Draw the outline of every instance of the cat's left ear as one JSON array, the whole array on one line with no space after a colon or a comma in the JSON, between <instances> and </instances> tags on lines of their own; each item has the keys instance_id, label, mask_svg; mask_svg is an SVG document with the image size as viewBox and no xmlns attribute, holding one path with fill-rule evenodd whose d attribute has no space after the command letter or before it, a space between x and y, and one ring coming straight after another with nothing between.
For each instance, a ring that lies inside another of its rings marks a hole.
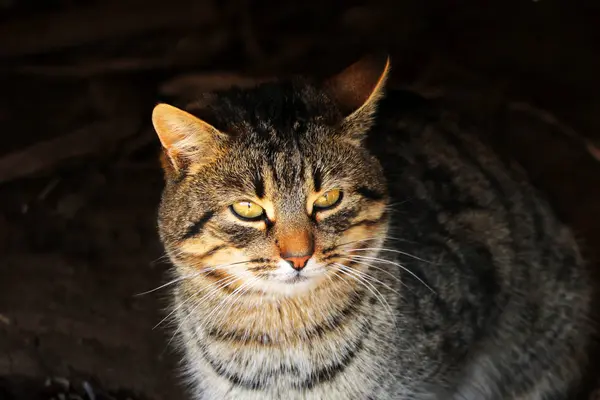
<instances>
[{"instance_id":1,"label":"cat's left ear","mask_svg":"<svg viewBox=\"0 0 600 400\"><path fill-rule=\"evenodd\" d=\"M373 54L363 58L328 80L325 84L326 92L334 99L345 115L345 119L342 127L349 138L360 142L370 127L379 101L383 96L391 65L389 56L385 54Z\"/></svg>"},{"instance_id":2,"label":"cat's left ear","mask_svg":"<svg viewBox=\"0 0 600 400\"><path fill-rule=\"evenodd\" d=\"M175 172L181 171L190 163L201 163L215 156L220 144L227 136L208 123L185 111L167 104L157 104L154 109L152 115L153 125L161 143L168 162L164 167Z\"/></svg>"}]
</instances>

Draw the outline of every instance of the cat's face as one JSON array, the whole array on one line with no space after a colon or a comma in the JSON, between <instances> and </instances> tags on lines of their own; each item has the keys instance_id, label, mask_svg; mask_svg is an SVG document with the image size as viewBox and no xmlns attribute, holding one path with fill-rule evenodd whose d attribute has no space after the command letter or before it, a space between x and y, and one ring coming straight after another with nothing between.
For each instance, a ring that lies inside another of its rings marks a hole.
<instances>
[{"instance_id":1,"label":"cat's face","mask_svg":"<svg viewBox=\"0 0 600 400\"><path fill-rule=\"evenodd\" d=\"M210 105L194 111L201 118L166 105L158 106L154 115L155 126L166 150L164 160L167 182L160 211L160 233L170 257L181 273L234 290L243 288L275 295L294 295L333 281L340 274L352 274L366 267L370 250L380 245L387 230L385 184L379 163L363 147L361 138L369 128L373 110L363 107L360 115L346 116L325 91L301 82L283 84L270 84L245 92L234 91L213 99Z\"/></svg>"}]
</instances>

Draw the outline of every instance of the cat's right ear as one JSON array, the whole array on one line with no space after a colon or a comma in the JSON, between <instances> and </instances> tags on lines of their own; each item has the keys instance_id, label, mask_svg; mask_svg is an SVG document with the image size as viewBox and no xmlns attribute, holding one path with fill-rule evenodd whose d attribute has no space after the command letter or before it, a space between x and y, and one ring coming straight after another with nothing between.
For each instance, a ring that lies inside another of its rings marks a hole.
<instances>
[{"instance_id":1,"label":"cat's right ear","mask_svg":"<svg viewBox=\"0 0 600 400\"><path fill-rule=\"evenodd\" d=\"M192 162L201 163L207 159L214 156L218 141L227 137L211 125L192 114L170 105L162 103L155 106L152 115L152 122L163 148L164 153L170 165L164 167L174 168L175 172L179 172Z\"/></svg>"},{"instance_id":2,"label":"cat's right ear","mask_svg":"<svg viewBox=\"0 0 600 400\"><path fill-rule=\"evenodd\" d=\"M335 101L340 108L345 117L342 129L352 141L360 142L372 124L372 119L376 111L379 100L383 97L386 83L390 70L390 57L386 54L371 54L361 59L326 81L325 86L327 92Z\"/></svg>"}]
</instances>

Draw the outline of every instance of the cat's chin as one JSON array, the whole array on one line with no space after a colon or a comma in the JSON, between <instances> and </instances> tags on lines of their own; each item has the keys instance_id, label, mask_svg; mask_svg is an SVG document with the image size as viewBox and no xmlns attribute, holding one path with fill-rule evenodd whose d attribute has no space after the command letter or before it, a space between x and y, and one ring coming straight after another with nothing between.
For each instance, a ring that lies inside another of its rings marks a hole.
<instances>
[{"instance_id":1,"label":"cat's chin","mask_svg":"<svg viewBox=\"0 0 600 400\"><path fill-rule=\"evenodd\" d=\"M284 279L270 280L265 282L260 286L263 286L262 290L266 293L276 296L291 297L303 294L315 289L321 281L322 279L305 277L299 275L296 277L292 277Z\"/></svg>"}]
</instances>

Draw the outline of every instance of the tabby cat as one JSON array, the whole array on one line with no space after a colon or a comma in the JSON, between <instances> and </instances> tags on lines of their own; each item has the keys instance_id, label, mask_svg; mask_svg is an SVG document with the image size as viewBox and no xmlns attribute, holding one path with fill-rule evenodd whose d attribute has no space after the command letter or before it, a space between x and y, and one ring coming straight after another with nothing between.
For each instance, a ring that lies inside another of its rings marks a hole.
<instances>
[{"instance_id":1,"label":"tabby cat","mask_svg":"<svg viewBox=\"0 0 600 400\"><path fill-rule=\"evenodd\" d=\"M184 351L184 367L195 399L469 399L567 399L580 379L590 335L590 280L571 232L560 222L517 167L496 155L475 135L413 93L384 90L390 67L389 59L372 56L359 61L325 81L295 78L261 84L253 88L234 88L204 96L184 110L163 103L156 106L151 117L163 148L162 164L167 179L159 211L159 232L175 271L173 311L178 328L175 333Z\"/></svg>"}]
</instances>

